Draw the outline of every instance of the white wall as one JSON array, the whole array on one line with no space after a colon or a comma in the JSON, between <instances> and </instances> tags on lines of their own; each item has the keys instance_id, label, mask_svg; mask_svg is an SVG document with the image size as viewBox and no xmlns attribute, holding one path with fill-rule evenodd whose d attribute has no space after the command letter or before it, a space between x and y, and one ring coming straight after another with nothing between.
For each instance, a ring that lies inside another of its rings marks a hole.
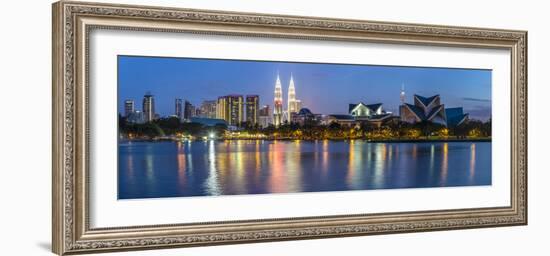
<instances>
[{"instance_id":1,"label":"white wall","mask_svg":"<svg viewBox=\"0 0 550 256\"><path fill-rule=\"evenodd\" d=\"M546 228L550 228L550 209L548 197L550 193L550 171L543 159L547 156L546 144L550 142L544 136L546 118L543 108L550 91L549 68L548 59L550 55L550 34L544 24L550 24L550 19L543 1L479 1L465 0L453 2L416 0L412 1L363 1L341 0L335 1L305 0L219 1L210 0L194 1L173 1L120 0L116 2L255 12L423 23L529 30L529 157L529 226L518 227L482 229L315 240L251 244L123 253L119 255L342 255L363 255L367 253L389 255L453 255L512 254L547 255L549 250L542 242L549 241ZM1 255L50 255L50 212L51 146L50 142L51 100L50 1L4 1L1 18L0 62L2 68L0 74L1 101L0 146L0 194L2 198L0 215Z\"/></svg>"}]
</instances>

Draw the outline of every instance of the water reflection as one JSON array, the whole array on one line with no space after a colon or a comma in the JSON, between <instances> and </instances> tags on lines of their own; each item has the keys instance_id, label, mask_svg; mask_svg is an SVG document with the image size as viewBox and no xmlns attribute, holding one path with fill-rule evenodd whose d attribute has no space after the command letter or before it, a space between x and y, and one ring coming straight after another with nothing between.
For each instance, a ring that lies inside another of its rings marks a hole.
<instances>
[{"instance_id":1,"label":"water reflection","mask_svg":"<svg viewBox=\"0 0 550 256\"><path fill-rule=\"evenodd\" d=\"M137 198L248 194L379 189L421 187L491 185L491 142L409 143L371 143L361 140L339 141L256 141L161 142L143 142L121 143L119 147L119 198Z\"/></svg>"},{"instance_id":2,"label":"water reflection","mask_svg":"<svg viewBox=\"0 0 550 256\"><path fill-rule=\"evenodd\" d=\"M383 187L383 184L385 176L384 172L385 170L385 164L386 144L384 143L377 143L376 146L374 153L375 156L374 161L374 182L373 184L375 188L379 188ZM370 146L368 150L370 156Z\"/></svg>"},{"instance_id":3,"label":"water reflection","mask_svg":"<svg viewBox=\"0 0 550 256\"><path fill-rule=\"evenodd\" d=\"M219 195L221 194L221 190L220 185L218 179L218 172L216 168L216 151L214 141L210 141L208 144L208 177L205 182L204 185L207 195Z\"/></svg>"},{"instance_id":4,"label":"water reflection","mask_svg":"<svg viewBox=\"0 0 550 256\"><path fill-rule=\"evenodd\" d=\"M185 186L186 182L185 180L186 178L185 174L186 170L186 157L182 142L178 142L176 146L177 148L177 167L179 185L181 186Z\"/></svg>"},{"instance_id":5,"label":"water reflection","mask_svg":"<svg viewBox=\"0 0 550 256\"><path fill-rule=\"evenodd\" d=\"M474 143L472 143L470 147L470 161L469 176L470 180L473 180L475 173L476 155L476 144Z\"/></svg>"},{"instance_id":6,"label":"water reflection","mask_svg":"<svg viewBox=\"0 0 550 256\"><path fill-rule=\"evenodd\" d=\"M148 146L146 150L147 150L147 152L145 156L145 166L146 176L149 182L152 182L154 179L154 154L153 148L152 146Z\"/></svg>"},{"instance_id":7,"label":"water reflection","mask_svg":"<svg viewBox=\"0 0 550 256\"><path fill-rule=\"evenodd\" d=\"M133 154L128 154L127 157L127 166L128 166L126 175L130 178L133 178L134 176L134 171L133 158Z\"/></svg>"},{"instance_id":8,"label":"water reflection","mask_svg":"<svg viewBox=\"0 0 550 256\"><path fill-rule=\"evenodd\" d=\"M433 143L430 147L430 174L433 174L434 168L435 152L435 146Z\"/></svg>"},{"instance_id":9,"label":"water reflection","mask_svg":"<svg viewBox=\"0 0 550 256\"><path fill-rule=\"evenodd\" d=\"M270 156L270 160L272 168L272 172L269 176L269 186L273 193L289 191L287 189L287 181L285 171L283 154L287 152L283 152L284 149L283 146L286 145L281 142L274 141L270 146L271 149L269 150Z\"/></svg>"},{"instance_id":10,"label":"water reflection","mask_svg":"<svg viewBox=\"0 0 550 256\"><path fill-rule=\"evenodd\" d=\"M325 175L329 168L329 143L327 139L323 140L323 147L322 151L323 153L322 157L323 175L324 173Z\"/></svg>"},{"instance_id":11,"label":"water reflection","mask_svg":"<svg viewBox=\"0 0 550 256\"><path fill-rule=\"evenodd\" d=\"M441 174L441 178L440 185L444 187L447 181L448 169L448 143L444 143L443 146L442 155Z\"/></svg>"}]
</instances>

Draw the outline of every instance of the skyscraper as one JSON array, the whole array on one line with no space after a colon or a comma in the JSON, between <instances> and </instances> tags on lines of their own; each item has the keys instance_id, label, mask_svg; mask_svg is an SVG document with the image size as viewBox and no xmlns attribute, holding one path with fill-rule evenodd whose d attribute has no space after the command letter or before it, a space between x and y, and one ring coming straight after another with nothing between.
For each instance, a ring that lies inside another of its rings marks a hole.
<instances>
[{"instance_id":1,"label":"skyscraper","mask_svg":"<svg viewBox=\"0 0 550 256\"><path fill-rule=\"evenodd\" d=\"M269 105L266 105L262 106L259 110L259 116L269 116L270 114L270 107Z\"/></svg>"},{"instance_id":2,"label":"skyscraper","mask_svg":"<svg viewBox=\"0 0 550 256\"><path fill-rule=\"evenodd\" d=\"M184 118L187 122L188 121L192 118L190 117L194 117L196 112L195 109L195 108L190 102L186 100L184 106Z\"/></svg>"},{"instance_id":3,"label":"skyscraper","mask_svg":"<svg viewBox=\"0 0 550 256\"><path fill-rule=\"evenodd\" d=\"M288 100L287 104L288 104L287 108L288 116L291 116L292 113L297 113L299 110L296 105L296 95L294 82L292 74L291 75L288 92Z\"/></svg>"},{"instance_id":4,"label":"skyscraper","mask_svg":"<svg viewBox=\"0 0 550 256\"><path fill-rule=\"evenodd\" d=\"M268 127L271 122L271 114L269 105L266 105L259 109L259 125L263 128Z\"/></svg>"},{"instance_id":5,"label":"skyscraper","mask_svg":"<svg viewBox=\"0 0 550 256\"><path fill-rule=\"evenodd\" d=\"M183 120L183 100L179 98L176 98L175 101L175 115L181 120L179 121Z\"/></svg>"},{"instance_id":6,"label":"skyscraper","mask_svg":"<svg viewBox=\"0 0 550 256\"><path fill-rule=\"evenodd\" d=\"M143 102L143 109L144 121L146 122L150 122L154 120L155 118L155 108L154 99L153 95L149 92L148 92L144 95Z\"/></svg>"},{"instance_id":7,"label":"skyscraper","mask_svg":"<svg viewBox=\"0 0 550 256\"><path fill-rule=\"evenodd\" d=\"M244 112L243 108L244 104L243 95L228 95L226 96L222 96L218 98L217 111L217 118L222 119L226 121L228 125L237 126L242 122L244 122Z\"/></svg>"},{"instance_id":8,"label":"skyscraper","mask_svg":"<svg viewBox=\"0 0 550 256\"><path fill-rule=\"evenodd\" d=\"M259 121L259 96L257 95L247 95L246 98L246 121L253 125L258 123Z\"/></svg>"},{"instance_id":9,"label":"skyscraper","mask_svg":"<svg viewBox=\"0 0 550 256\"><path fill-rule=\"evenodd\" d=\"M217 101L215 100L207 100L203 101L200 108L201 110L201 115L202 117L211 118L216 118L217 116L217 110L216 112L217 106Z\"/></svg>"},{"instance_id":10,"label":"skyscraper","mask_svg":"<svg viewBox=\"0 0 550 256\"><path fill-rule=\"evenodd\" d=\"M274 106L273 121L275 126L278 126L282 124L283 120L282 121L283 115L283 105L282 92L282 88L279 76L279 74L277 74L276 85L275 83L274 100Z\"/></svg>"},{"instance_id":11,"label":"skyscraper","mask_svg":"<svg viewBox=\"0 0 550 256\"><path fill-rule=\"evenodd\" d=\"M125 100L124 105L124 116L127 117L135 111L135 105L133 100Z\"/></svg>"},{"instance_id":12,"label":"skyscraper","mask_svg":"<svg viewBox=\"0 0 550 256\"><path fill-rule=\"evenodd\" d=\"M294 109L298 110L295 112L292 113L298 113L302 108L302 104L301 100L295 100L294 103Z\"/></svg>"}]
</instances>

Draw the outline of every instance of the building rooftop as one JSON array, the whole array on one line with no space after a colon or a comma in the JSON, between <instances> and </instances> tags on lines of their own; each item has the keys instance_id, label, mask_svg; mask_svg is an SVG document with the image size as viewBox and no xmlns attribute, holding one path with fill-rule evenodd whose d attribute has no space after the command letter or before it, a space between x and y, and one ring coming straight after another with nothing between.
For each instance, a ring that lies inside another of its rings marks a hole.
<instances>
[{"instance_id":1,"label":"building rooftop","mask_svg":"<svg viewBox=\"0 0 550 256\"><path fill-rule=\"evenodd\" d=\"M313 115L313 113L307 108L303 108L299 110L298 115Z\"/></svg>"},{"instance_id":2,"label":"building rooftop","mask_svg":"<svg viewBox=\"0 0 550 256\"><path fill-rule=\"evenodd\" d=\"M415 94L414 97L418 99L424 106L428 106L432 101L439 97L439 95L435 95L430 97L425 97Z\"/></svg>"},{"instance_id":3,"label":"building rooftop","mask_svg":"<svg viewBox=\"0 0 550 256\"><path fill-rule=\"evenodd\" d=\"M222 125L227 125L226 121L222 119L207 118L195 117L191 117L190 120L190 122L197 123L208 126L214 126L219 124Z\"/></svg>"},{"instance_id":4,"label":"building rooftop","mask_svg":"<svg viewBox=\"0 0 550 256\"><path fill-rule=\"evenodd\" d=\"M463 112L463 108L461 107L457 107L455 108L449 108L445 109L445 113L447 118L447 125L450 126L456 126L460 124L470 116L466 113L465 115Z\"/></svg>"},{"instance_id":5,"label":"building rooftop","mask_svg":"<svg viewBox=\"0 0 550 256\"><path fill-rule=\"evenodd\" d=\"M327 116L330 117L340 120L354 120L354 117L350 115L334 114L329 115Z\"/></svg>"},{"instance_id":6,"label":"building rooftop","mask_svg":"<svg viewBox=\"0 0 550 256\"><path fill-rule=\"evenodd\" d=\"M378 114L370 116L369 119L371 121L378 121L386 119L392 116L392 114L388 113L386 114Z\"/></svg>"},{"instance_id":7,"label":"building rooftop","mask_svg":"<svg viewBox=\"0 0 550 256\"><path fill-rule=\"evenodd\" d=\"M424 112L418 107L414 105L406 103L404 105L410 109L413 112L422 120L426 119L425 118Z\"/></svg>"},{"instance_id":8,"label":"building rooftop","mask_svg":"<svg viewBox=\"0 0 550 256\"><path fill-rule=\"evenodd\" d=\"M360 104L361 104L370 109L371 111L376 112L382 105L382 103L370 104L366 104L362 102L355 104L349 104L348 109L348 113L351 113L355 107L356 107Z\"/></svg>"}]
</instances>

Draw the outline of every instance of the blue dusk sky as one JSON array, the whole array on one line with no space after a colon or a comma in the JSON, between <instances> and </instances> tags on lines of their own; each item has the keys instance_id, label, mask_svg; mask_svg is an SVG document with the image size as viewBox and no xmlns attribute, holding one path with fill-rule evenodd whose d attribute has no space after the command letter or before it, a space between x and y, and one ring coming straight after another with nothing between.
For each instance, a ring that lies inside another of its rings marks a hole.
<instances>
[{"instance_id":1,"label":"blue dusk sky","mask_svg":"<svg viewBox=\"0 0 550 256\"><path fill-rule=\"evenodd\" d=\"M382 103L385 110L398 113L401 87L404 85L407 103L413 103L413 95L417 94L428 97L437 94L441 95L441 100L445 107L463 107L465 112L470 114L470 118L485 120L491 117L491 70L460 69L442 68L336 64L227 60L178 58L129 56L118 56L118 100L119 112L123 112L124 101L128 99L135 100L136 110L141 110L143 95L149 91L154 95L156 112L162 116L172 115L175 111L174 102L175 98L182 98L199 107L203 100L213 100L220 96L232 94L255 94L260 96L260 104L273 106L274 90L277 73L280 74L285 109L290 75L293 74L296 91L296 98L302 101L303 107L309 108L313 113L328 114L347 114L348 104L362 102L367 104Z\"/></svg>"}]
</instances>

